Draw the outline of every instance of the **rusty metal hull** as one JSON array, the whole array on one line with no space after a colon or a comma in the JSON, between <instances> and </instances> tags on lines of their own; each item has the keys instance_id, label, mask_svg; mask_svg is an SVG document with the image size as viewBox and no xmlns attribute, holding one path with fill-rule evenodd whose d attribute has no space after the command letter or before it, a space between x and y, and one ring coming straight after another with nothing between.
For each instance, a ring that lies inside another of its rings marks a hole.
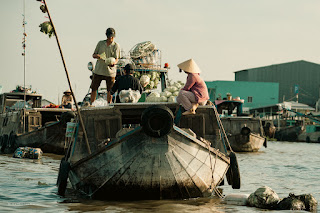
<instances>
[{"instance_id":1,"label":"rusty metal hull","mask_svg":"<svg viewBox=\"0 0 320 213\"><path fill-rule=\"evenodd\" d=\"M79 160L72 156L70 157L71 167L69 174L69 179L74 189L83 193L92 198L99 199L128 199L132 200L143 199L182 199L200 197L207 197L211 195L215 187L223 180L229 166L230 162L229 158L224 154L209 146L206 141L201 141L192 135L179 128L174 126L169 134L159 138L151 137L147 135L143 132L140 126L113 141L109 142L106 146L86 157ZM75 145L72 152L77 152L77 145Z\"/></svg>"}]
</instances>

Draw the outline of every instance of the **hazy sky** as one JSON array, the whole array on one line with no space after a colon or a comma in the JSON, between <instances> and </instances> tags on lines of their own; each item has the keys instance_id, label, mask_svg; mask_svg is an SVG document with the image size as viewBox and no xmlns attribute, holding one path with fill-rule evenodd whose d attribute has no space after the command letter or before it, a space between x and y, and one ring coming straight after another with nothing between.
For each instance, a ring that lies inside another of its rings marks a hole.
<instances>
[{"instance_id":1,"label":"hazy sky","mask_svg":"<svg viewBox=\"0 0 320 213\"><path fill-rule=\"evenodd\" d=\"M186 74L178 72L177 64L190 58L194 59L202 70L201 76L207 81L222 80L234 80L234 72L239 70L299 60L305 60L320 64L320 0L314 0L197 0L118 0L114 1L102 0L81 1L77 0L47 0L48 7L58 34L77 101L81 101L88 91L90 83L90 73L87 69L87 63L94 60L92 54L98 41L105 39L105 32L108 27L113 27L116 31L116 41L126 53L136 44L145 41L152 41L162 52L162 62L168 62L171 66L169 77L174 80L185 80ZM50 39L44 34L40 32L39 24L47 20L46 15L39 10L40 2L33 0L26 0L26 31L27 35L26 50L26 83L48 100L58 103L58 99L68 87L66 77L55 38ZM1 30L0 49L0 60L1 64L0 83L3 87L2 91L7 92L15 88L19 84L23 85L23 73L22 40L23 0L0 0L0 26Z\"/></svg>"}]
</instances>

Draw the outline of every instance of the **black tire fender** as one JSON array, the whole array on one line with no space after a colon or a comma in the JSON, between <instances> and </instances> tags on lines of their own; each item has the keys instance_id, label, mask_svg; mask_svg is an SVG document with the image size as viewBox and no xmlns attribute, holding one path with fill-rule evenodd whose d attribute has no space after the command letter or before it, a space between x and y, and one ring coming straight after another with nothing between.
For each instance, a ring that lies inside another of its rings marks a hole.
<instances>
[{"instance_id":1,"label":"black tire fender","mask_svg":"<svg viewBox=\"0 0 320 213\"><path fill-rule=\"evenodd\" d=\"M309 136L306 137L306 142L310 142L311 141Z\"/></svg>"},{"instance_id":2,"label":"black tire fender","mask_svg":"<svg viewBox=\"0 0 320 213\"><path fill-rule=\"evenodd\" d=\"M7 144L9 148L14 149L15 148L16 134L12 132L11 131L9 138L8 139L8 143Z\"/></svg>"},{"instance_id":3,"label":"black tire fender","mask_svg":"<svg viewBox=\"0 0 320 213\"><path fill-rule=\"evenodd\" d=\"M267 147L267 138L265 138L263 145L266 149Z\"/></svg>"},{"instance_id":4,"label":"black tire fender","mask_svg":"<svg viewBox=\"0 0 320 213\"><path fill-rule=\"evenodd\" d=\"M7 146L8 146L8 142L9 138L8 135L3 135L2 137L2 141L1 152L4 152Z\"/></svg>"},{"instance_id":5,"label":"black tire fender","mask_svg":"<svg viewBox=\"0 0 320 213\"><path fill-rule=\"evenodd\" d=\"M229 155L230 159L230 166L226 174L227 180L229 185L231 185L233 189L240 189L241 183L240 173L236 156L237 155L233 152L232 151Z\"/></svg>"},{"instance_id":6,"label":"black tire fender","mask_svg":"<svg viewBox=\"0 0 320 213\"><path fill-rule=\"evenodd\" d=\"M3 136L0 136L0 148L2 152L3 140Z\"/></svg>"},{"instance_id":7,"label":"black tire fender","mask_svg":"<svg viewBox=\"0 0 320 213\"><path fill-rule=\"evenodd\" d=\"M251 129L248 127L244 127L242 128L240 133L242 134L240 135L246 135L247 136L251 133Z\"/></svg>"},{"instance_id":8,"label":"black tire fender","mask_svg":"<svg viewBox=\"0 0 320 213\"><path fill-rule=\"evenodd\" d=\"M68 177L70 169L70 163L63 158L62 157L60 164L58 176L57 180L58 194L59 195L64 196L65 194L66 189L67 185Z\"/></svg>"},{"instance_id":9,"label":"black tire fender","mask_svg":"<svg viewBox=\"0 0 320 213\"><path fill-rule=\"evenodd\" d=\"M172 112L168 107L160 105L154 105L144 110L141 117L141 125L143 129L146 134L152 137L161 137L166 135L170 132L173 127L174 119L173 113Z\"/></svg>"}]
</instances>

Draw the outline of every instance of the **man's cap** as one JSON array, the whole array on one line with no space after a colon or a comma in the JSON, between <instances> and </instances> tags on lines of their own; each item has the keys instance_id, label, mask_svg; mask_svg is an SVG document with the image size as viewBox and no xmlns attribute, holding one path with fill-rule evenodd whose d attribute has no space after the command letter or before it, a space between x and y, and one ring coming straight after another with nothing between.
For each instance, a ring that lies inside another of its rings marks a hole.
<instances>
[{"instance_id":1,"label":"man's cap","mask_svg":"<svg viewBox=\"0 0 320 213\"><path fill-rule=\"evenodd\" d=\"M134 71L135 67L133 64L128 63L124 68L124 69L127 73L129 71L131 73Z\"/></svg>"},{"instance_id":2,"label":"man's cap","mask_svg":"<svg viewBox=\"0 0 320 213\"><path fill-rule=\"evenodd\" d=\"M106 36L109 37L115 37L115 30L112 28L108 28L106 31Z\"/></svg>"}]
</instances>

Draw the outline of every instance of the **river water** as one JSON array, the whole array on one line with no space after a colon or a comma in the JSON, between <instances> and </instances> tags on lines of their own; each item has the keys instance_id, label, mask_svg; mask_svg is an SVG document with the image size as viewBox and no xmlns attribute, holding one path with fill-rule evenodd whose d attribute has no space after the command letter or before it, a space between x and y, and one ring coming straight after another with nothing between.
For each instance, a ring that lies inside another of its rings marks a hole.
<instances>
[{"instance_id":1,"label":"river water","mask_svg":"<svg viewBox=\"0 0 320 213\"><path fill-rule=\"evenodd\" d=\"M62 156L45 154L41 160L19 159L12 158L12 155L0 155L0 212L110 212L222 212L260 212L264 211L275 212L278 211L265 210L249 207L223 204L220 199L215 196L211 198L204 198L185 200L141 201L97 201L78 198L71 192L65 198L57 195L56 181L60 160ZM279 142L268 142L268 148L262 148L258 153L238 153L237 156L240 169L242 185L240 190L234 190L227 185L221 187L225 196L232 193L243 194L249 194L253 192L258 188L262 186L269 186L282 198L286 197L291 192L297 195L307 193L311 193L320 202L320 158L318 154L320 149L320 144Z\"/></svg>"}]
</instances>

